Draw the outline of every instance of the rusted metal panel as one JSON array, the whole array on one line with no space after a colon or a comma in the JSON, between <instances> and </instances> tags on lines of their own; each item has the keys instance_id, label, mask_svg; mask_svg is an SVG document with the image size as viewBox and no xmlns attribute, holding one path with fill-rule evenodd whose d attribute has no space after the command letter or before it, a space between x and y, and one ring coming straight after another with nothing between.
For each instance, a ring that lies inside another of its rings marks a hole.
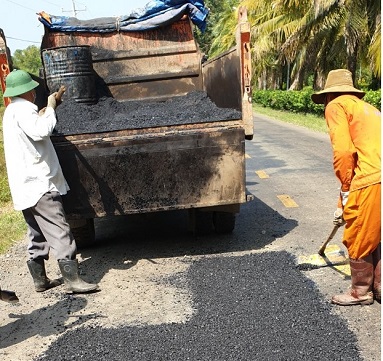
<instances>
[{"instance_id":1,"label":"rusted metal panel","mask_svg":"<svg viewBox=\"0 0 383 361\"><path fill-rule=\"evenodd\" d=\"M202 69L204 89L212 100L220 107L234 108L242 111L242 120L247 138L251 139L253 135L252 94L251 81L251 61L250 38L250 25L247 19L247 13L245 8L241 6L239 13L237 39L236 46L203 64Z\"/></svg>"},{"instance_id":2,"label":"rusted metal panel","mask_svg":"<svg viewBox=\"0 0 383 361\"><path fill-rule=\"evenodd\" d=\"M109 34L99 34L83 32L64 33L56 32L50 32L46 28L42 43L42 49L55 47L89 45L91 49L93 68L98 78L108 87L110 94L120 100L128 99L153 98L157 96L168 97L176 95L182 95L193 90L202 90L201 61L201 55L194 38L191 24L188 18L158 29L140 32L116 32Z\"/></svg>"},{"instance_id":3,"label":"rusted metal panel","mask_svg":"<svg viewBox=\"0 0 383 361\"><path fill-rule=\"evenodd\" d=\"M9 53L9 49L7 47L5 37L2 29L0 29L0 84L2 92L3 94L5 90L5 79L8 74L9 74L10 70L9 57L10 57ZM3 97L4 103L5 107L6 106L10 103L10 99L7 97Z\"/></svg>"},{"instance_id":4,"label":"rusted metal panel","mask_svg":"<svg viewBox=\"0 0 383 361\"><path fill-rule=\"evenodd\" d=\"M93 48L94 56L94 60L97 61L105 57L104 53L111 50L116 56L125 52L133 54L136 52L138 57L158 54L162 52L164 48L173 49L172 53L179 53L183 50L192 51L196 51L197 49L192 30L192 26L189 19L186 18L163 27L156 29L138 32L115 32L102 34L89 32L52 32L46 28L44 36L42 40L41 49L52 47L75 45L89 45Z\"/></svg>"},{"instance_id":5,"label":"rusted metal panel","mask_svg":"<svg viewBox=\"0 0 383 361\"><path fill-rule=\"evenodd\" d=\"M129 99L130 100L136 100L145 99L148 101L165 100L178 95L185 95L190 92L201 88L202 82L200 77L189 76L185 77L177 78L159 79L151 80L135 83L128 83L110 84L108 88L112 96L116 99L122 101Z\"/></svg>"},{"instance_id":6,"label":"rusted metal panel","mask_svg":"<svg viewBox=\"0 0 383 361\"><path fill-rule=\"evenodd\" d=\"M147 80L161 79L189 76L199 76L200 72L199 57L194 53L185 53L177 55L171 54L163 54L160 56L151 56L149 60L147 57L137 58L107 58L103 61L93 62L93 66L98 75L108 84L117 84L127 82L141 82Z\"/></svg>"},{"instance_id":7,"label":"rusted metal panel","mask_svg":"<svg viewBox=\"0 0 383 361\"><path fill-rule=\"evenodd\" d=\"M244 135L242 127L234 129L223 128L202 132L193 129L150 137L140 136L128 136L124 139L118 138L105 139L101 142L108 143L108 147L76 145L62 138L55 146L66 178L72 190L64 198L65 209L70 218L86 218L169 210L245 203Z\"/></svg>"},{"instance_id":8,"label":"rusted metal panel","mask_svg":"<svg viewBox=\"0 0 383 361\"><path fill-rule=\"evenodd\" d=\"M251 28L248 21L246 8L242 6L239 10L238 28L237 35L237 43L240 47L241 65L241 70L242 78L241 76L242 98L242 118L244 123L245 133L248 139L252 139L253 135L253 120L252 97L252 85L251 80L252 78L251 61L250 32Z\"/></svg>"},{"instance_id":9,"label":"rusted metal panel","mask_svg":"<svg viewBox=\"0 0 383 361\"><path fill-rule=\"evenodd\" d=\"M241 98L242 100L241 92L241 65L239 56L236 48L233 48L219 56L214 58L203 64L203 77L204 89L208 95L219 107L230 108L241 110Z\"/></svg>"}]
</instances>

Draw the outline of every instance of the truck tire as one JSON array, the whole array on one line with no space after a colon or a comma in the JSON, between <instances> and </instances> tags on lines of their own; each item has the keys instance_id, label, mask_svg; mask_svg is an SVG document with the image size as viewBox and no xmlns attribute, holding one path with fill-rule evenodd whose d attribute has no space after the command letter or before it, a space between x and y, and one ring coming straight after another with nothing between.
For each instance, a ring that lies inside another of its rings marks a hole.
<instances>
[{"instance_id":1,"label":"truck tire","mask_svg":"<svg viewBox=\"0 0 383 361\"><path fill-rule=\"evenodd\" d=\"M193 209L191 210L190 219L190 228L194 236L201 236L210 234L214 231L213 218L213 212L211 211L202 211L198 209Z\"/></svg>"},{"instance_id":2,"label":"truck tire","mask_svg":"<svg viewBox=\"0 0 383 361\"><path fill-rule=\"evenodd\" d=\"M71 228L71 230L78 248L82 248L87 247L93 245L96 241L95 237L94 218L89 219L73 220L69 220L68 222Z\"/></svg>"},{"instance_id":3,"label":"truck tire","mask_svg":"<svg viewBox=\"0 0 383 361\"><path fill-rule=\"evenodd\" d=\"M218 212L214 212L213 218L213 222L216 233L221 234L227 234L233 232L235 225L236 217L235 213L216 211Z\"/></svg>"}]
</instances>

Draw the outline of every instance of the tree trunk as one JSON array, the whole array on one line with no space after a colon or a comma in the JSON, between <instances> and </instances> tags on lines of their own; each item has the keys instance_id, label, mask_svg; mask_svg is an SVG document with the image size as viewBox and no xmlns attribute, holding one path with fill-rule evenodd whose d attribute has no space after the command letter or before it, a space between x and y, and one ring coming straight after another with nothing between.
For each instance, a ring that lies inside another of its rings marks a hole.
<instances>
[{"instance_id":1,"label":"tree trunk","mask_svg":"<svg viewBox=\"0 0 383 361\"><path fill-rule=\"evenodd\" d=\"M356 78L357 60L356 55L357 51L355 51L355 55L350 55L347 60L347 66L348 70L352 73L353 81L354 84L356 84Z\"/></svg>"},{"instance_id":2,"label":"tree trunk","mask_svg":"<svg viewBox=\"0 0 383 361\"><path fill-rule=\"evenodd\" d=\"M304 77L305 71L304 67L301 67L297 72L291 85L289 88L289 90L302 90L304 82Z\"/></svg>"},{"instance_id":3,"label":"tree trunk","mask_svg":"<svg viewBox=\"0 0 383 361\"><path fill-rule=\"evenodd\" d=\"M293 80L289 89L290 90L302 90L305 83L305 78L307 74L312 72L315 66L317 59L317 51L316 46L310 43L303 53L296 60L294 72L291 72L294 76Z\"/></svg>"},{"instance_id":4,"label":"tree trunk","mask_svg":"<svg viewBox=\"0 0 383 361\"><path fill-rule=\"evenodd\" d=\"M317 70L314 74L314 85L313 83L314 90L318 91L319 90L323 90L326 80L326 76L323 71Z\"/></svg>"}]
</instances>

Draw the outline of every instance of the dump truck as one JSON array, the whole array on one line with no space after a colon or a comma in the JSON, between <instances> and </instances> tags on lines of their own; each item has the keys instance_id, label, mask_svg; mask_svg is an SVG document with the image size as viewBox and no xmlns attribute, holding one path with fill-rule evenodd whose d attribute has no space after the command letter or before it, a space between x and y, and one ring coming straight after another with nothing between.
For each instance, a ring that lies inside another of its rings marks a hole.
<instances>
[{"instance_id":1,"label":"dump truck","mask_svg":"<svg viewBox=\"0 0 383 361\"><path fill-rule=\"evenodd\" d=\"M134 102L138 108L150 104L149 108L158 103L180 99L193 92L203 92L214 105L221 109L235 109L239 115L234 119L210 119L209 114L201 114L191 117L182 111L182 101L176 117L165 114L162 119L141 123L137 126L124 127L81 131L58 132L51 137L70 190L63 198L67 218L78 243L82 245L92 243L95 239L95 219L107 216L118 216L180 210L187 211L190 230L196 235L210 232L225 233L232 232L242 204L249 200L246 190L245 153L245 141L253 138L253 125L251 95L251 66L250 29L245 8L240 8L239 13L235 47L209 60L201 51L194 35L194 26L187 13L171 22L150 30L129 32L61 31L45 27L41 45L42 60L44 65L41 74L46 94L57 90L50 83L52 75L48 68L55 65L54 57L43 59L57 50L70 48L89 49L91 57L91 72L95 82L83 84L89 80L89 70L65 70L65 74L55 75L55 81L64 82L71 75L62 104L76 96L76 90L70 89L76 79L80 79L81 96L75 100L91 112L101 96L106 96L121 104ZM104 90L93 99L94 88ZM58 124L65 124L65 115L58 117ZM83 123L83 116L79 115L76 122ZM130 112L123 115L129 121Z\"/></svg>"}]
</instances>

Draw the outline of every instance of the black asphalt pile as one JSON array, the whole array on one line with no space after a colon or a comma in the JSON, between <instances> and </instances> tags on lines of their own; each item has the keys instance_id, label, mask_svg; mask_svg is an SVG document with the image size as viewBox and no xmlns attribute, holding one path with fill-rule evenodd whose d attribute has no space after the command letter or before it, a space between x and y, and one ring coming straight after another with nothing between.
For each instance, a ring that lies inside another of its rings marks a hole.
<instances>
[{"instance_id":1,"label":"black asphalt pile","mask_svg":"<svg viewBox=\"0 0 383 361\"><path fill-rule=\"evenodd\" d=\"M191 320L183 324L166 324L154 326L124 327L117 329L90 328L82 327L68 332L51 345L47 352L37 360L144 360L202 360L216 361L283 360L296 361L331 360L354 361L362 360L357 347L355 335L349 330L346 321L331 313L331 305L324 300L312 281L305 277L303 273L296 269L293 256L284 251L235 257L219 257L200 260L192 265L187 276L187 284L181 284L182 280L176 279L169 281L190 290L194 298L195 313Z\"/></svg>"},{"instance_id":2,"label":"black asphalt pile","mask_svg":"<svg viewBox=\"0 0 383 361\"><path fill-rule=\"evenodd\" d=\"M164 101L149 102L144 100L120 102L111 97L101 97L96 104L90 105L77 102L71 99L64 101L61 105L57 107L56 112L58 121L53 135L67 135L103 132L126 129L133 129L164 126L237 119L241 119L241 112L230 108L219 108L210 99L205 92L195 91L184 96L180 96Z\"/></svg>"}]
</instances>

